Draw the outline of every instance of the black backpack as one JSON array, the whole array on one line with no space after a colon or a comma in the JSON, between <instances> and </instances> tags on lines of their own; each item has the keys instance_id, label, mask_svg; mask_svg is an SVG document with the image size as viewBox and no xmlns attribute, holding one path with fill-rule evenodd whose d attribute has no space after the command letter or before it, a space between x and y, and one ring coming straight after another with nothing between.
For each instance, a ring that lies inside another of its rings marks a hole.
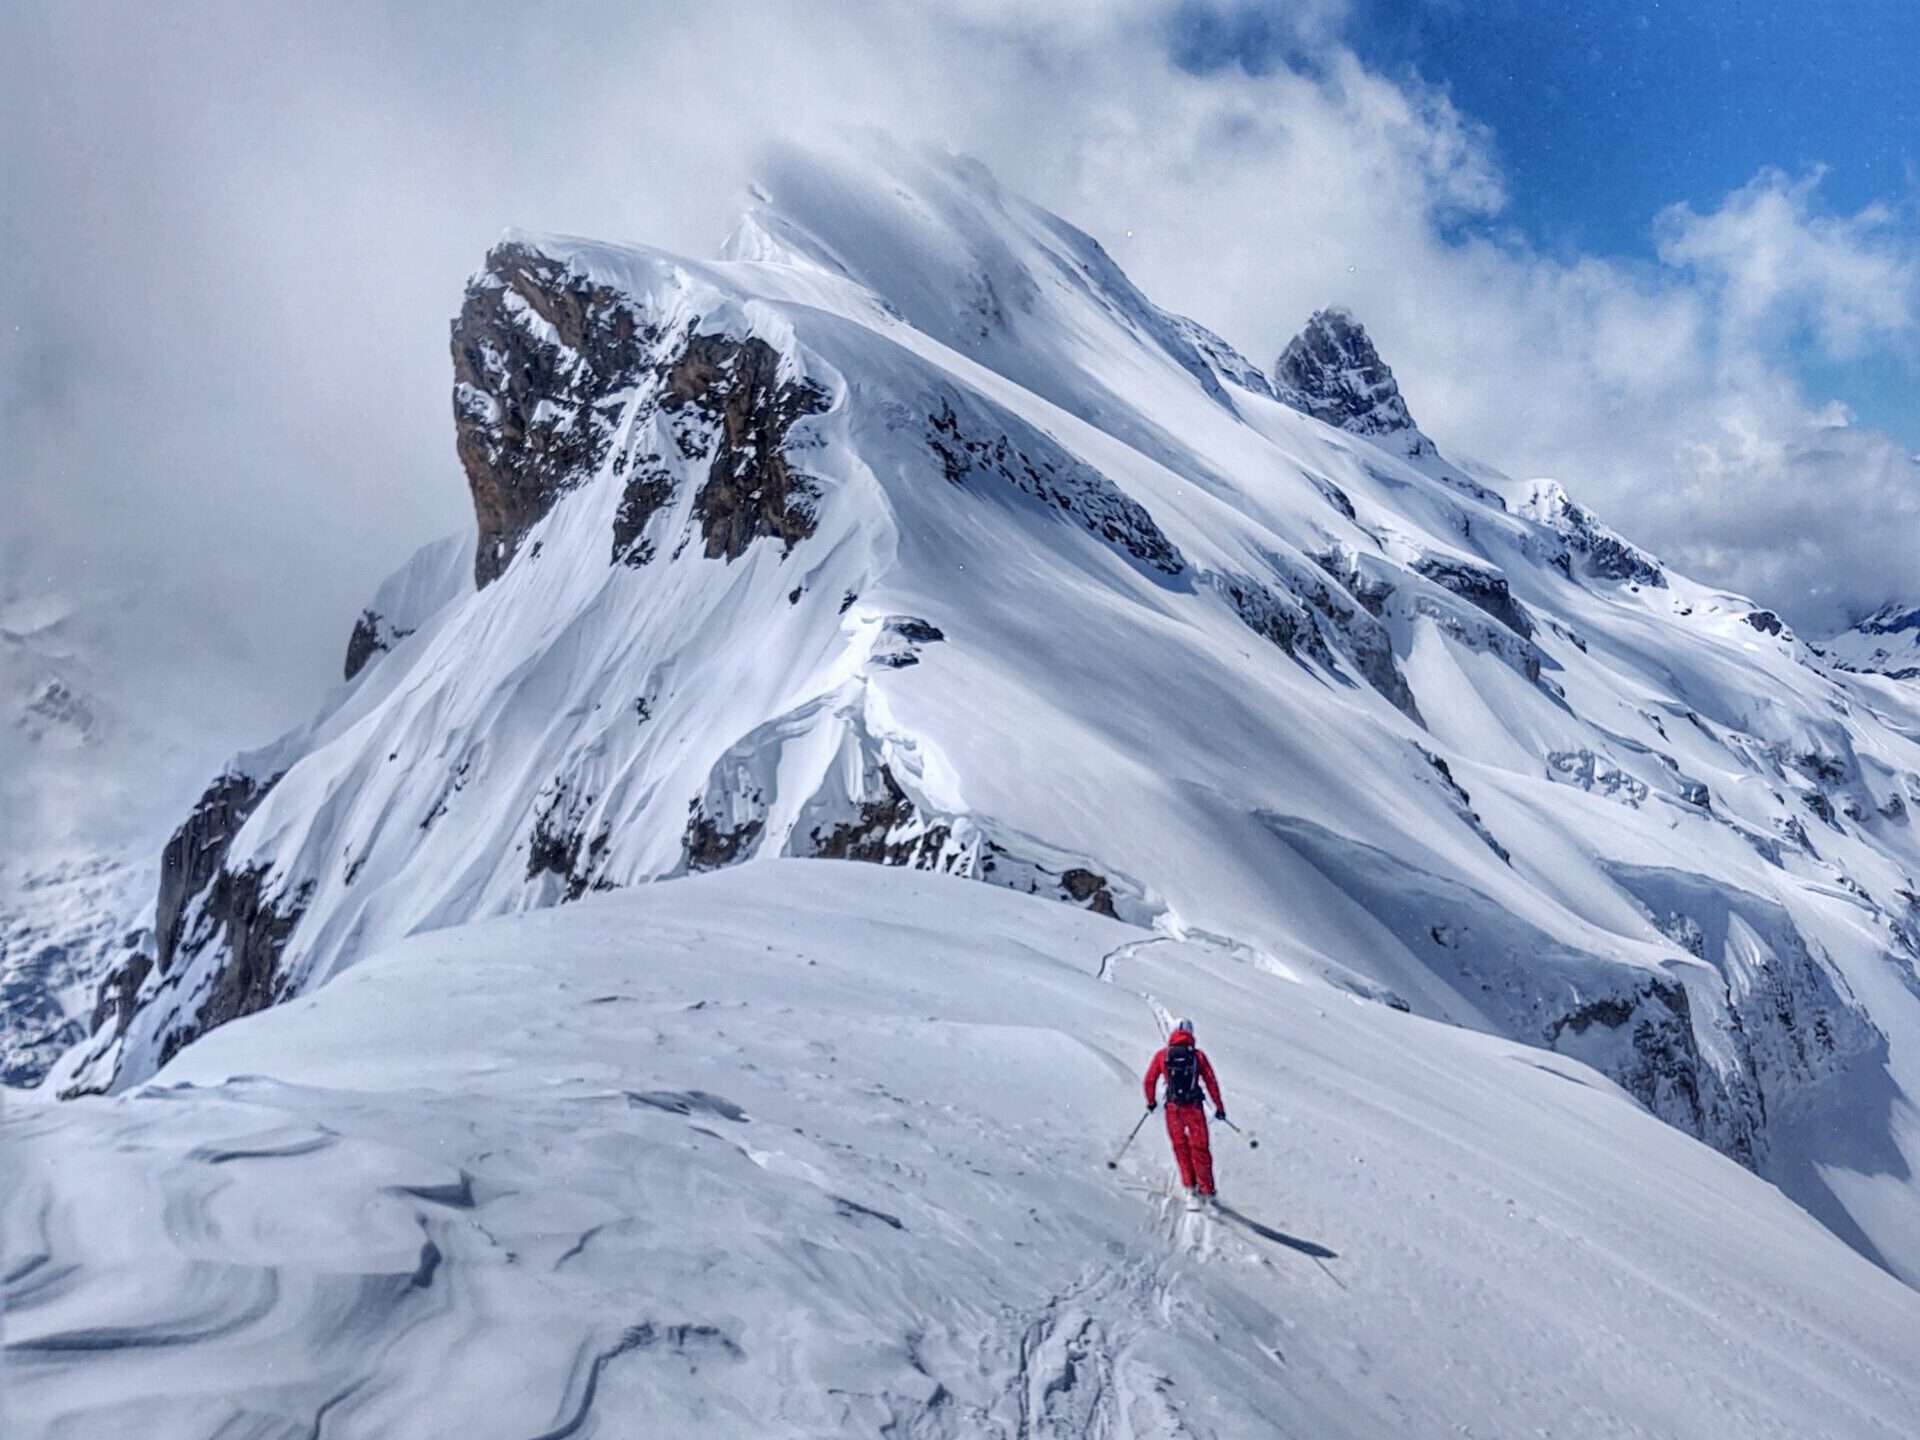
<instances>
[{"instance_id":1,"label":"black backpack","mask_svg":"<svg viewBox=\"0 0 1920 1440\"><path fill-rule=\"evenodd\" d=\"M1203 1103L1197 1050L1192 1045L1175 1045L1167 1047L1165 1068L1166 1082L1166 1100L1168 1104L1198 1105Z\"/></svg>"}]
</instances>

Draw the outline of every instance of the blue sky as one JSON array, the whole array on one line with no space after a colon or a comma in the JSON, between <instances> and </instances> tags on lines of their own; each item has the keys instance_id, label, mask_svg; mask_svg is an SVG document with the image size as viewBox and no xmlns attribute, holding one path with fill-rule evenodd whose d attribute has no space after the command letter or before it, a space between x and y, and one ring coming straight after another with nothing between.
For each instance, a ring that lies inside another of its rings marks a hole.
<instances>
[{"instance_id":1,"label":"blue sky","mask_svg":"<svg viewBox=\"0 0 1920 1440\"><path fill-rule=\"evenodd\" d=\"M1824 168L1817 201L1824 210L1848 216L1875 202L1890 204L1909 236L1920 223L1920 0L1642 0L1352 0L1343 39L1373 68L1442 87L1462 112L1492 128L1508 185L1509 205L1500 219L1545 251L1655 262L1654 215L1678 201L1705 213L1770 165L1797 177ZM1860 419L1920 449L1920 358L1882 349L1836 362L1800 335L1791 339L1792 362L1811 399L1841 398ZM1169 38L1176 61L1196 74L1237 67L1254 74L1311 60L1294 50L1287 5L1255 3L1230 8L1195 3L1177 10Z\"/></svg>"}]
</instances>

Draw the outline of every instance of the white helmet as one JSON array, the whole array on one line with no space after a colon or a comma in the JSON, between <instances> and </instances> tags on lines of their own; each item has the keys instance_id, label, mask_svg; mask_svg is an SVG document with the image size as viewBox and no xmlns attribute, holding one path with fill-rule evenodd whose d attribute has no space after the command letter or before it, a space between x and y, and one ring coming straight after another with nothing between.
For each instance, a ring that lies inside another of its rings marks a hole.
<instances>
[{"instance_id":1,"label":"white helmet","mask_svg":"<svg viewBox=\"0 0 1920 1440\"><path fill-rule=\"evenodd\" d=\"M1195 1033L1195 1028L1193 1022L1190 1018L1181 1018L1176 1021L1173 1029L1176 1031L1187 1031L1190 1035Z\"/></svg>"}]
</instances>

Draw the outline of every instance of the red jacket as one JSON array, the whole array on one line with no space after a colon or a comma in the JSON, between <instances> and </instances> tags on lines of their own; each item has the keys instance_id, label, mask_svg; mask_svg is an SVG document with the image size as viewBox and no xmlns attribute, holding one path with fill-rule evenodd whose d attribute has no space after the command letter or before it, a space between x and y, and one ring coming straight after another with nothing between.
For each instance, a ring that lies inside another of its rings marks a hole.
<instances>
[{"instance_id":1,"label":"red jacket","mask_svg":"<svg viewBox=\"0 0 1920 1440\"><path fill-rule=\"evenodd\" d=\"M1157 1103L1159 1083L1165 1070L1168 1048L1164 1047L1156 1053L1146 1074L1144 1083L1146 1102L1150 1107ZM1225 1109L1220 1088L1212 1068L1204 1052L1195 1047L1199 1076L1216 1109ZM1179 1045L1193 1046L1192 1034L1185 1030L1175 1030L1168 1038L1168 1046Z\"/></svg>"}]
</instances>

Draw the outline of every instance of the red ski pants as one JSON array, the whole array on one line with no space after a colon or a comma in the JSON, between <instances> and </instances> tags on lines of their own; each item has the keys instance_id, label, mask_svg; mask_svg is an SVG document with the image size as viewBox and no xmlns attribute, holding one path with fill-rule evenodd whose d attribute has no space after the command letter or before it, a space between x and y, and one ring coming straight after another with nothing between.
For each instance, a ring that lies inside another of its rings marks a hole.
<instances>
[{"instance_id":1,"label":"red ski pants","mask_svg":"<svg viewBox=\"0 0 1920 1440\"><path fill-rule=\"evenodd\" d=\"M1167 1103L1165 1107L1166 1124L1182 1185L1186 1187L1197 1186L1201 1194L1212 1195L1215 1190L1207 1121L1204 1106Z\"/></svg>"}]
</instances>

